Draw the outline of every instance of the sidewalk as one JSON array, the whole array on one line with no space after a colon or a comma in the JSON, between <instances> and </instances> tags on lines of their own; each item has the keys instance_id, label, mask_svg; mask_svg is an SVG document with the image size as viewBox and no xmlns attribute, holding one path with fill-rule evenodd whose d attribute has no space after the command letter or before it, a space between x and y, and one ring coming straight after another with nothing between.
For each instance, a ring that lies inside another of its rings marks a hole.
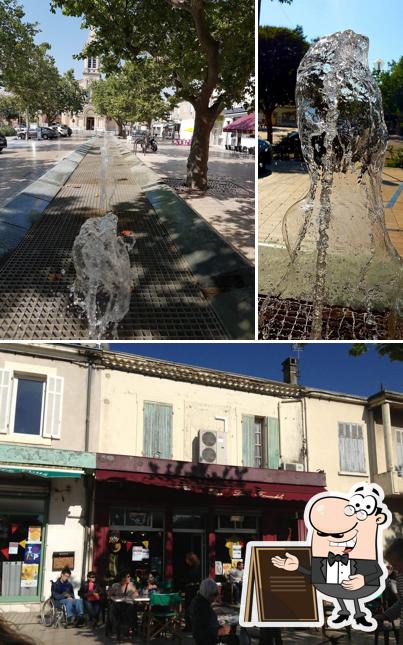
<instances>
[{"instance_id":1,"label":"sidewalk","mask_svg":"<svg viewBox=\"0 0 403 645\"><path fill-rule=\"evenodd\" d=\"M255 263L255 241L254 158L235 157L211 147L209 163L209 178L212 183L216 183L216 189L212 188L203 195L192 195L181 192L181 197L224 237L236 250L244 255L251 263ZM189 153L189 147L175 145L170 142L158 141L158 152L144 155L138 151L140 160L162 177L169 179L169 185L173 185L173 180L184 180L186 176L186 164Z\"/></svg>"},{"instance_id":2,"label":"sidewalk","mask_svg":"<svg viewBox=\"0 0 403 645\"><path fill-rule=\"evenodd\" d=\"M55 629L45 627L39 624L39 619L37 613L7 613L5 617L17 627L21 628L21 632L30 636L36 640L36 645L69 645L73 643L77 645L95 645L116 643L116 639L105 637L103 627L98 628L95 632L86 627L80 629L72 628L66 630L62 627ZM284 629L282 635L284 645L290 645L297 643L302 645L306 643L319 644L324 640L321 630L298 629L300 630ZM369 645L374 643L374 635L353 630L350 644L355 645ZM182 645L194 645L194 640L190 634L182 633ZM258 645L258 632L254 628L251 632L251 645ZM345 635L341 642L347 642L347 632L333 631L328 633L337 636ZM145 641L137 637L131 641L126 641L140 645L146 645ZM164 639L156 639L151 642L156 645L161 645L171 641Z\"/></svg>"},{"instance_id":3,"label":"sidewalk","mask_svg":"<svg viewBox=\"0 0 403 645\"><path fill-rule=\"evenodd\" d=\"M264 247L269 244L283 244L282 227L283 218L288 209L297 201L305 196L309 188L309 177L303 163L291 161L274 161L273 166L273 174L258 181L259 196L259 244ZM403 169L384 167L382 182L382 192L386 227L392 242L399 254L403 257Z\"/></svg>"}]
</instances>

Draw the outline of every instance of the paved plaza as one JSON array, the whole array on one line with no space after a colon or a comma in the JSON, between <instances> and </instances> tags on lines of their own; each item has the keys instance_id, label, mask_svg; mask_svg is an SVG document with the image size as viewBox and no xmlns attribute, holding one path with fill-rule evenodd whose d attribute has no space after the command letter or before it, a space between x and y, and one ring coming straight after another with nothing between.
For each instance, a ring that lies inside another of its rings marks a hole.
<instances>
[{"instance_id":1,"label":"paved plaza","mask_svg":"<svg viewBox=\"0 0 403 645\"><path fill-rule=\"evenodd\" d=\"M72 628L66 630L62 627L57 629L45 627L39 624L39 617L37 613L28 613L16 612L11 614L6 614L7 619L23 632L35 639L37 645L67 645L71 643L75 645L91 645L112 644L116 642L116 638L105 637L103 626L93 631L86 627L80 629ZM291 645L295 643L302 645L306 643L319 644L326 640L320 629L302 629L296 630L288 629L283 631L282 636L284 645ZM349 642L353 645L369 645L374 643L374 635L356 631L352 631L350 641L346 631L328 630L327 636L340 637L340 644ZM194 640L190 634L182 633L182 645L194 645ZM258 645L258 630L252 629L249 633L251 640L250 645ZM172 642L166 639L154 639L150 641L156 645ZM140 645L145 645L145 641L137 635L131 642Z\"/></svg>"},{"instance_id":2,"label":"paved plaza","mask_svg":"<svg viewBox=\"0 0 403 645\"><path fill-rule=\"evenodd\" d=\"M72 152L79 144L89 138L83 135L75 135L71 137L37 141L35 140L20 140L15 137L7 137L8 146L0 155L0 208L10 199L50 169L59 161Z\"/></svg>"},{"instance_id":3,"label":"paved plaza","mask_svg":"<svg viewBox=\"0 0 403 645\"><path fill-rule=\"evenodd\" d=\"M255 260L255 240L254 157L246 157L239 155L235 155L217 148L212 147L210 151L209 166L209 178L222 178L229 182L228 190L219 194L213 191L201 196L196 194L180 195L195 210L239 252L243 254L252 264ZM149 153L140 156L141 160L162 177L173 178L184 178L186 174L186 164L189 153L189 147L175 145L170 142L158 141L159 148L157 153Z\"/></svg>"},{"instance_id":4,"label":"paved plaza","mask_svg":"<svg viewBox=\"0 0 403 645\"><path fill-rule=\"evenodd\" d=\"M264 246L271 244L283 244L282 227L283 218L288 209L297 201L301 199L306 195L309 188L309 177L304 164L296 161L274 161L272 175L258 180L259 198L259 208L258 235L259 245ZM382 179L382 192L386 227L392 242L399 254L403 257L403 169L384 167Z\"/></svg>"}]
</instances>

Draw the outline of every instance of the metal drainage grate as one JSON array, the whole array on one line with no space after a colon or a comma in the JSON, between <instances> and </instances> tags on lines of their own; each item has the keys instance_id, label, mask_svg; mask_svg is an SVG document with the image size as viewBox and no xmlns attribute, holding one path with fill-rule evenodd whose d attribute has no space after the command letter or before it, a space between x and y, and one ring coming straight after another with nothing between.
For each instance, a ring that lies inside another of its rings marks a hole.
<instances>
[{"instance_id":1,"label":"metal drainage grate","mask_svg":"<svg viewBox=\"0 0 403 645\"><path fill-rule=\"evenodd\" d=\"M70 291L75 275L71 257L72 246L82 224L87 218L100 215L99 179L100 165L100 151L94 147L85 157L66 185L61 189L40 220L30 230L0 270L0 339L87 339L87 322L81 319L71 301ZM129 312L118 328L118 336L122 339L226 339L227 335L222 325L197 283L187 263L135 182L134 177L128 168L128 181L118 182L113 171L109 174L108 193L111 197L111 207L118 216L120 230L132 229L136 238L132 265L135 286ZM112 151L112 169L121 158L116 146ZM125 176L120 167L118 177Z\"/></svg>"},{"instance_id":2,"label":"metal drainage grate","mask_svg":"<svg viewBox=\"0 0 403 645\"><path fill-rule=\"evenodd\" d=\"M242 187L236 184L228 178L218 177L209 177L208 182L208 187L205 194L217 197L250 197L250 192ZM163 182L175 190L179 194L195 194L195 191L191 191L186 185L184 178L164 178Z\"/></svg>"},{"instance_id":3,"label":"metal drainage grate","mask_svg":"<svg viewBox=\"0 0 403 645\"><path fill-rule=\"evenodd\" d=\"M262 306L266 296L259 295L259 311L260 315L259 332L259 339L267 340L272 339L280 340L303 339L309 339L311 331L313 307L311 302L288 299L283 300L277 297L270 297L263 310ZM389 315L380 313L370 314L344 307L328 307L323 309L322 339L350 340L381 339L389 338L388 329Z\"/></svg>"}]
</instances>

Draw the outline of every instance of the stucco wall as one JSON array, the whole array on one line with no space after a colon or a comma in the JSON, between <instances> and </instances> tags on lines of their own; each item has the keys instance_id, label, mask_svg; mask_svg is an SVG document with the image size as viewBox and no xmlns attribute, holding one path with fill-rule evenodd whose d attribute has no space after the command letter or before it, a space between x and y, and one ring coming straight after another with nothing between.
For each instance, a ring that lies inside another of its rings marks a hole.
<instances>
[{"instance_id":1,"label":"stucco wall","mask_svg":"<svg viewBox=\"0 0 403 645\"><path fill-rule=\"evenodd\" d=\"M228 435L227 463L234 465L242 465L242 415L252 415L264 417L277 417L280 398L207 386L168 380L117 371L106 371L102 373L100 438L96 450L101 452L130 455L143 455L143 410L144 400L173 405L173 459L191 461L195 447L194 440L200 430L226 430ZM282 445L284 461L290 461L300 455L302 438L300 424L292 421L289 410L284 418L286 442Z\"/></svg>"},{"instance_id":2,"label":"stucco wall","mask_svg":"<svg viewBox=\"0 0 403 645\"><path fill-rule=\"evenodd\" d=\"M21 373L49 376L59 376L64 378L64 385L61 434L61 439L49 439L31 435L21 435L15 434L11 431L6 434L0 434L0 442L35 445L70 450L85 450L85 444L86 392L87 388L87 368L66 362L52 360L45 358L24 356L0 353L0 369L7 369Z\"/></svg>"},{"instance_id":3,"label":"stucco wall","mask_svg":"<svg viewBox=\"0 0 403 645\"><path fill-rule=\"evenodd\" d=\"M84 527L85 521L85 492L83 479L58 479L53 481L51 490L47 533L46 540L46 556L43 583L43 597L48 597L50 593L51 580L55 580L61 573L52 571L52 553L60 551L75 551L75 564L72 573L71 582L77 591L81 581L83 550L85 531Z\"/></svg>"},{"instance_id":4,"label":"stucco wall","mask_svg":"<svg viewBox=\"0 0 403 645\"><path fill-rule=\"evenodd\" d=\"M354 485L360 481L369 481L369 463L367 433L367 413L363 404L357 404L321 399L308 399L306 403L308 456L309 470L314 471L318 469L324 470L326 474L327 488L331 490L347 491ZM345 423L358 423L363 426L366 464L367 475L359 474L355 475L341 474L339 457L338 422Z\"/></svg>"}]
</instances>

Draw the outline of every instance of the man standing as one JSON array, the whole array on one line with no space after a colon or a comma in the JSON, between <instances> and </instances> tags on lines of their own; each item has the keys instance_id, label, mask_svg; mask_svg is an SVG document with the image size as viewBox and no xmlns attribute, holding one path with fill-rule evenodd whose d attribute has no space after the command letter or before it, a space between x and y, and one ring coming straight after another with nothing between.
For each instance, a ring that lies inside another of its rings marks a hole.
<instances>
[{"instance_id":1,"label":"man standing","mask_svg":"<svg viewBox=\"0 0 403 645\"><path fill-rule=\"evenodd\" d=\"M84 616L82 600L75 598L73 586L70 581L71 571L67 566L62 569L60 576L56 582L52 583L51 592L52 597L57 603L66 607L67 623L70 624L74 622L76 626L81 626L84 621Z\"/></svg>"}]
</instances>

